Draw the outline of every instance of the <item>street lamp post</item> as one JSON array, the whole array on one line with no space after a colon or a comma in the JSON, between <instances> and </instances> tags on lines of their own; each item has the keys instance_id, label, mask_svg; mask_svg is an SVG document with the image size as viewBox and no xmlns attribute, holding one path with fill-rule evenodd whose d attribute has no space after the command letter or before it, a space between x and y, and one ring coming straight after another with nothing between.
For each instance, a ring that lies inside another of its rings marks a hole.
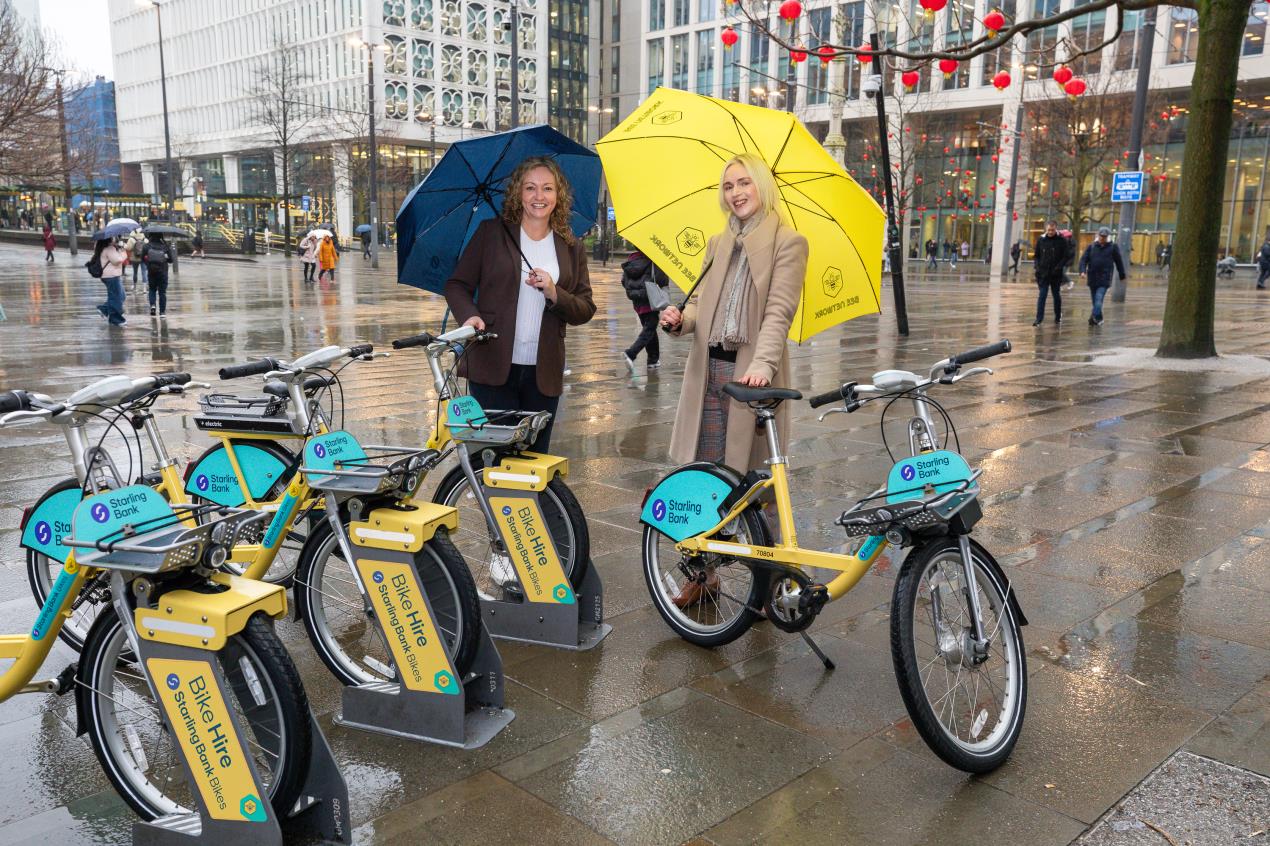
<instances>
[{"instance_id":1,"label":"street lamp post","mask_svg":"<svg viewBox=\"0 0 1270 846\"><path fill-rule=\"evenodd\" d=\"M516 129L519 125L518 61L519 55L518 49L519 39L519 17L518 0L510 0L511 28L510 81L510 128Z\"/></svg>"},{"instance_id":2,"label":"street lamp post","mask_svg":"<svg viewBox=\"0 0 1270 846\"><path fill-rule=\"evenodd\" d=\"M166 74L161 15L161 5L159 0L150 0L151 4L155 9L158 35L158 46L160 69L161 92L163 115L165 150L165 172L167 183L167 200L168 218L171 222L174 209L174 196L175 186L172 169L170 125L166 86Z\"/></svg>"},{"instance_id":3,"label":"street lamp post","mask_svg":"<svg viewBox=\"0 0 1270 846\"><path fill-rule=\"evenodd\" d=\"M371 231L371 265L373 269L379 269L379 253L378 248L379 230L377 190L377 161L378 155L375 128L374 59L374 50L367 44L368 59L367 63L369 155L369 203Z\"/></svg>"},{"instance_id":4,"label":"street lamp post","mask_svg":"<svg viewBox=\"0 0 1270 846\"><path fill-rule=\"evenodd\" d=\"M1153 5L1147 9L1138 31L1139 42L1138 71L1131 120L1128 166L1141 171L1141 160L1146 101L1149 87L1153 43L1156 30L1156 9ZM1120 238L1125 260L1132 263L1132 237L1136 224L1137 203L1130 202L1121 204L1119 218ZM1114 275L1110 298L1115 302L1125 302L1127 288L1125 280Z\"/></svg>"},{"instance_id":5,"label":"street lamp post","mask_svg":"<svg viewBox=\"0 0 1270 846\"><path fill-rule=\"evenodd\" d=\"M57 108L60 131L61 168L68 215L67 219L69 252L72 256L77 255L78 249L77 243L76 220L73 209L71 208L72 200L67 129L63 96L62 74L59 70L56 75L55 94L57 101Z\"/></svg>"}]
</instances>

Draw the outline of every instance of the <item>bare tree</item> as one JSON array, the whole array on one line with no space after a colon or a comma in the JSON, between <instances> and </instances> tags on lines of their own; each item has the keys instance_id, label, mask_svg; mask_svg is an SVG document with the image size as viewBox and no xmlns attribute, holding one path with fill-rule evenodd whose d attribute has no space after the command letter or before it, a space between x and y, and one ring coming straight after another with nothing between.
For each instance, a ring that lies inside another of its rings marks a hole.
<instances>
[{"instance_id":1,"label":"bare tree","mask_svg":"<svg viewBox=\"0 0 1270 846\"><path fill-rule=\"evenodd\" d=\"M39 32L25 23L9 3L0 4L0 176L19 177L42 173L39 167L57 147L48 141L57 137L55 71L50 65L50 47Z\"/></svg>"},{"instance_id":2,"label":"bare tree","mask_svg":"<svg viewBox=\"0 0 1270 846\"><path fill-rule=\"evenodd\" d=\"M1216 270L1214 261L1220 239L1221 217L1211 212L1222 203L1240 55L1252 0L1093 0L1048 14L1015 21L1003 20L995 30L975 21L971 38L931 49L883 40L877 51L895 71L901 61L905 66L924 65L940 59L963 61L1010 46L1015 39L1035 34L1039 40L1028 45L1029 59L1045 69L1062 61L1077 62L1102 50L1122 35L1126 12L1157 7L1183 9L1195 20L1196 49L1182 171L1176 233L1163 324L1157 355L1164 357L1193 358L1214 356ZM1114 15L1114 30L1107 39L1047 38L1060 24L1100 11ZM806 49L769 23L770 5L766 0L740 0L732 6L757 29L786 49ZM834 57L851 57L872 52L867 44L831 44ZM899 8L888 6L882 17L900 14Z\"/></svg>"},{"instance_id":3,"label":"bare tree","mask_svg":"<svg viewBox=\"0 0 1270 846\"><path fill-rule=\"evenodd\" d=\"M300 47L275 34L272 51L260 62L255 74L256 83L250 94L253 103L251 119L262 128L268 145L280 153L282 190L279 198L284 217L284 254L289 257L292 249L291 205L292 191L292 159L295 148L304 141L317 112L305 99L309 79L302 66Z\"/></svg>"}]
</instances>

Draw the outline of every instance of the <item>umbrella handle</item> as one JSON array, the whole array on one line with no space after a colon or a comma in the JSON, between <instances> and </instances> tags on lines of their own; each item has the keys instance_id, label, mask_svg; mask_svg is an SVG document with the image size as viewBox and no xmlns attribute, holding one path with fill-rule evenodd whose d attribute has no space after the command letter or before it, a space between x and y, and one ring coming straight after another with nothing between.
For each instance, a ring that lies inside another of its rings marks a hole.
<instances>
[{"instance_id":1,"label":"umbrella handle","mask_svg":"<svg viewBox=\"0 0 1270 846\"><path fill-rule=\"evenodd\" d=\"M712 255L710 261L704 265L696 280L679 305L678 310L682 313L698 287L713 264L714 257ZM670 334L673 330L667 326L661 323L661 328L665 333Z\"/></svg>"}]
</instances>

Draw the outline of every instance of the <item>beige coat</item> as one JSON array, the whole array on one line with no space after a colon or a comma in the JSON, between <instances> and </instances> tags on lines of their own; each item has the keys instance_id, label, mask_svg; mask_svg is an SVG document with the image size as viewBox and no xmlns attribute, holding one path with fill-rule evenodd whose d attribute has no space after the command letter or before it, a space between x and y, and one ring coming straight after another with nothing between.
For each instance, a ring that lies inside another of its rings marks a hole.
<instances>
[{"instance_id":1,"label":"beige coat","mask_svg":"<svg viewBox=\"0 0 1270 846\"><path fill-rule=\"evenodd\" d=\"M752 374L765 376L774 387L790 387L786 349L788 333L800 301L808 257L807 239L770 213L755 229L741 237L754 287L749 300L748 333L751 343L738 349L734 378ZM730 227L710 239L703 265L710 264L692 302L683 310L683 321L676 335L693 335L671 441L670 458L679 464L694 461L702 416L708 366L708 337L725 281L729 257L736 238ZM769 453L762 432L756 429L754 413L746 406L730 399L724 463L742 472L762 466ZM778 431L782 445L788 440L789 412L783 404L777 414Z\"/></svg>"}]
</instances>

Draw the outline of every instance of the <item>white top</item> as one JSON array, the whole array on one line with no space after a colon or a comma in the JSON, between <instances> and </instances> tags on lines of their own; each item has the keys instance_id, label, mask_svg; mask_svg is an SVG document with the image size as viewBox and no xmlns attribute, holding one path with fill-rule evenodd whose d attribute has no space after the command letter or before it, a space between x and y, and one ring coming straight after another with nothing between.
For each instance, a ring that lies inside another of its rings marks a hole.
<instances>
[{"instance_id":1,"label":"white top","mask_svg":"<svg viewBox=\"0 0 1270 846\"><path fill-rule=\"evenodd\" d=\"M120 277L123 272L123 266L128 258L128 253L112 243L103 249L100 258L103 269L102 278L113 278Z\"/></svg>"},{"instance_id":2,"label":"white top","mask_svg":"<svg viewBox=\"0 0 1270 846\"><path fill-rule=\"evenodd\" d=\"M513 345L512 363L522 365L536 365L542 318L546 305L545 295L539 290L526 284L530 269L518 255L520 269L515 331ZM559 262L556 252L553 233L549 231L546 237L539 241L532 240L522 227L519 233L520 248L533 267L545 270L555 283L559 281Z\"/></svg>"}]
</instances>

